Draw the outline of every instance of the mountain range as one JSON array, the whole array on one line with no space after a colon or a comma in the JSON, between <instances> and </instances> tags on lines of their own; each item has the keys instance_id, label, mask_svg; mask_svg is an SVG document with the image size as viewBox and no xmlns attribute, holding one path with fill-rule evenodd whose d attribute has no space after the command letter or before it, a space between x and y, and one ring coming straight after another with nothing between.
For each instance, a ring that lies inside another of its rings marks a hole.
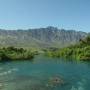
<instances>
[{"instance_id":1,"label":"mountain range","mask_svg":"<svg viewBox=\"0 0 90 90\"><path fill-rule=\"evenodd\" d=\"M63 47L73 44L78 43L80 39L81 39L85 38L88 34L88 33L80 31L71 30L59 29L56 27L48 26L50 27L42 28L31 29L25 30L4 30L0 29L0 46L3 47L8 46L23 47L37 47L41 48L52 47Z\"/></svg>"}]
</instances>

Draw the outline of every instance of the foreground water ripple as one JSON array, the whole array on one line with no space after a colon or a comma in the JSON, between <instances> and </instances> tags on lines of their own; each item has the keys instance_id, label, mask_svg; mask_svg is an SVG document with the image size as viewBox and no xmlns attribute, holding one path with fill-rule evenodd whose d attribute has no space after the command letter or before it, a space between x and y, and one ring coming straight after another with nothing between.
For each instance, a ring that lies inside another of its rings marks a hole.
<instances>
[{"instance_id":1,"label":"foreground water ripple","mask_svg":"<svg viewBox=\"0 0 90 90\"><path fill-rule=\"evenodd\" d=\"M25 61L4 63L0 63L0 90L90 90L90 63L82 62L72 62L71 60L66 62L65 61L61 59L50 58L44 57L39 57L41 56L34 58L34 62Z\"/></svg>"}]
</instances>

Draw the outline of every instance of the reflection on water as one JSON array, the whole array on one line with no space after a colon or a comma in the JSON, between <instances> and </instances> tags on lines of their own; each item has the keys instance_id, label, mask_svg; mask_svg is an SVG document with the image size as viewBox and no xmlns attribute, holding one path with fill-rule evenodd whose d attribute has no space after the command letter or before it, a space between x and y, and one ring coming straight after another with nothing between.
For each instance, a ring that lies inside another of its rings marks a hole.
<instances>
[{"instance_id":1,"label":"reflection on water","mask_svg":"<svg viewBox=\"0 0 90 90\"><path fill-rule=\"evenodd\" d=\"M43 57L38 57L36 58L35 58L34 62L25 61L23 62L14 62L4 63L0 63L0 90L90 90L90 86L89 88L90 82L90 65L88 61L88 63L78 62L80 63L72 62L73 61L66 62L62 60L58 59L47 58Z\"/></svg>"}]
</instances>

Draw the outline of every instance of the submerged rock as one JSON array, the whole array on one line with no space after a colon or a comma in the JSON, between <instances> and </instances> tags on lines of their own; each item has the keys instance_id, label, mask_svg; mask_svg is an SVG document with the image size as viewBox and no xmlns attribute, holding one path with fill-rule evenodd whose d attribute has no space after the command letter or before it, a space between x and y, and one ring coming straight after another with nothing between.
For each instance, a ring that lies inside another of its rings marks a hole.
<instances>
[{"instance_id":1,"label":"submerged rock","mask_svg":"<svg viewBox=\"0 0 90 90\"><path fill-rule=\"evenodd\" d=\"M3 86L1 82L0 85L1 88Z\"/></svg>"},{"instance_id":2,"label":"submerged rock","mask_svg":"<svg viewBox=\"0 0 90 90\"><path fill-rule=\"evenodd\" d=\"M49 86L54 87L58 86L59 84L59 86L64 84L64 80L59 76L53 76L55 77L51 77L48 82L47 87Z\"/></svg>"}]
</instances>

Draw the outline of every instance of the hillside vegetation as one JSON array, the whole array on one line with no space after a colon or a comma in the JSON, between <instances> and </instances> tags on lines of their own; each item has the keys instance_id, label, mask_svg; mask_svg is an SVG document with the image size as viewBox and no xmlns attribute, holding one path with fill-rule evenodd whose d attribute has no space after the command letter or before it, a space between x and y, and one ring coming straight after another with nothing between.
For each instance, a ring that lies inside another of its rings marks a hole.
<instances>
[{"instance_id":1,"label":"hillside vegetation","mask_svg":"<svg viewBox=\"0 0 90 90\"><path fill-rule=\"evenodd\" d=\"M81 38L80 41L78 44L74 45L64 48L56 50L50 50L48 51L47 49L47 55L53 57L60 57L67 58L71 58L79 60L88 60L89 62L90 58L90 36L88 36L88 37L82 40Z\"/></svg>"}]
</instances>

